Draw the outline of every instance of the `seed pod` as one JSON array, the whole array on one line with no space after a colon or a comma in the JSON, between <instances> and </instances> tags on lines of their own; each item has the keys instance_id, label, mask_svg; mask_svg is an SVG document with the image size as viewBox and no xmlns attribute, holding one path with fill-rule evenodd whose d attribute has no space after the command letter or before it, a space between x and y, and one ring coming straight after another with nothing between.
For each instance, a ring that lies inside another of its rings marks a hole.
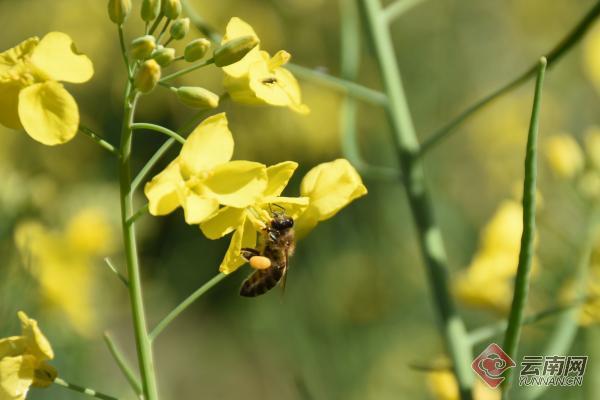
<instances>
[{"instance_id":1,"label":"seed pod","mask_svg":"<svg viewBox=\"0 0 600 400\"><path fill-rule=\"evenodd\" d=\"M141 17L145 22L149 22L155 20L158 16L160 12L161 8L161 0L142 0L141 11Z\"/></svg>"},{"instance_id":2,"label":"seed pod","mask_svg":"<svg viewBox=\"0 0 600 400\"><path fill-rule=\"evenodd\" d=\"M182 6L180 0L163 0L162 4L162 8L164 15L168 18L173 20L177 19L180 15L182 11Z\"/></svg>"},{"instance_id":3,"label":"seed pod","mask_svg":"<svg viewBox=\"0 0 600 400\"><path fill-rule=\"evenodd\" d=\"M175 58L176 53L175 49L171 48L166 48L161 46L161 47L156 49L152 54L152 57L160 66L165 67L171 64Z\"/></svg>"},{"instance_id":4,"label":"seed pod","mask_svg":"<svg viewBox=\"0 0 600 400\"><path fill-rule=\"evenodd\" d=\"M189 31L190 25L190 18L183 18L175 21L170 29L170 34L173 39L177 40L181 40L186 36Z\"/></svg>"},{"instance_id":5,"label":"seed pod","mask_svg":"<svg viewBox=\"0 0 600 400\"><path fill-rule=\"evenodd\" d=\"M219 96L216 94L206 89L199 87L179 87L181 88L174 89L179 100L184 104L190 107L200 109L213 109L219 106Z\"/></svg>"},{"instance_id":6,"label":"seed pod","mask_svg":"<svg viewBox=\"0 0 600 400\"><path fill-rule=\"evenodd\" d=\"M134 80L134 84L136 89L143 93L149 93L157 84L161 77L161 67L155 60L151 59L145 61L139 68L135 76Z\"/></svg>"},{"instance_id":7,"label":"seed pod","mask_svg":"<svg viewBox=\"0 0 600 400\"><path fill-rule=\"evenodd\" d=\"M156 41L154 36L150 35L144 35L146 36L139 37L133 40L130 46L130 53L132 57L138 60L143 60L149 58L152 54L156 47Z\"/></svg>"},{"instance_id":8,"label":"seed pod","mask_svg":"<svg viewBox=\"0 0 600 400\"><path fill-rule=\"evenodd\" d=\"M131 0L108 0L108 11L109 17L111 21L118 25L122 25L125 21L130 13L132 8Z\"/></svg>"},{"instance_id":9,"label":"seed pod","mask_svg":"<svg viewBox=\"0 0 600 400\"><path fill-rule=\"evenodd\" d=\"M204 57L209 49L211 45L210 41L204 38L200 38L192 41L187 44L184 51L184 57L185 61L189 62L193 62L198 60Z\"/></svg>"},{"instance_id":10,"label":"seed pod","mask_svg":"<svg viewBox=\"0 0 600 400\"><path fill-rule=\"evenodd\" d=\"M244 36L231 40L214 52L214 62L216 66L221 67L235 63L242 59L246 54L259 44L258 39L254 36Z\"/></svg>"}]
</instances>

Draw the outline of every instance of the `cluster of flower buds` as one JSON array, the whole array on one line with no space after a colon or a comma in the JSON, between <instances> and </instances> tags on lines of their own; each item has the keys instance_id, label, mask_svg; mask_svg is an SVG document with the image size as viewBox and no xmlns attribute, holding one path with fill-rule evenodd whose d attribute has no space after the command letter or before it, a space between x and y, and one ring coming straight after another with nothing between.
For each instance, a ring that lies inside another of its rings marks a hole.
<instances>
[{"instance_id":1,"label":"cluster of flower buds","mask_svg":"<svg viewBox=\"0 0 600 400\"><path fill-rule=\"evenodd\" d=\"M199 61L206 57L211 48L211 42L205 38L192 39L185 47L183 55L178 57L176 49L168 46L171 42L184 40L190 31L190 19L181 16L182 12L181 0L143 0L141 6L141 18L146 24L145 34L132 40L129 46L128 52L133 62L134 72L133 82L137 90L142 93L148 93L154 89L161 79L163 69L180 60L191 63ZM250 35L237 38L228 42L214 50L211 58L206 60L202 65L214 64L219 67L227 66L237 62L258 45L260 41L254 36ZM171 89L180 102L187 106L198 109L216 108L219 103L219 96L206 89L199 87L185 86ZM122 26L131 12L131 0L109 0L108 5L109 17L115 24ZM169 37L162 43L161 38L167 31ZM158 26L164 21L164 26L159 31Z\"/></svg>"}]
</instances>

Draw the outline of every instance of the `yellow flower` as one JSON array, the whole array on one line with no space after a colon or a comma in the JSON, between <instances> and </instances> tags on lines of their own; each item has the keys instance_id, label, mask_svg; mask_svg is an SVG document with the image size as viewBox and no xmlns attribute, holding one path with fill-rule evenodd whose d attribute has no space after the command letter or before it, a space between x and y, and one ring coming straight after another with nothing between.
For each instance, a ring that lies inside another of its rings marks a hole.
<instances>
[{"instance_id":1,"label":"yellow flower","mask_svg":"<svg viewBox=\"0 0 600 400\"><path fill-rule=\"evenodd\" d=\"M453 284L457 297L463 302L472 306L485 308L502 313L508 309L512 300L513 279L517 271L521 237L523 228L522 222L523 214L521 203L511 200L502 203L490 221L483 230L480 241L480 245L470 264L467 269L461 272ZM534 270L538 262L534 255Z\"/></svg>"},{"instance_id":2,"label":"yellow flower","mask_svg":"<svg viewBox=\"0 0 600 400\"><path fill-rule=\"evenodd\" d=\"M578 143L574 140L572 136L565 134L558 134L549 138L546 143L546 156L550 165L556 174L565 178L572 178L584 168L584 158L582 150Z\"/></svg>"},{"instance_id":3,"label":"yellow flower","mask_svg":"<svg viewBox=\"0 0 600 400\"><path fill-rule=\"evenodd\" d=\"M36 321L30 318L22 310L17 314L21 322L22 335L0 339L0 400L24 400L31 386L43 388L51 385L57 375L56 369L45 362L54 358L54 353L48 341L39 328Z\"/></svg>"},{"instance_id":4,"label":"yellow flower","mask_svg":"<svg viewBox=\"0 0 600 400\"><path fill-rule=\"evenodd\" d=\"M229 274L245 263L240 253L242 248L254 248L256 244L256 234L264 228L271 217L269 207L285 207L286 214L295 219L308 207L308 198L302 197L297 198L280 196L297 167L298 163L287 161L267 168L268 183L260 197L256 199L255 203L245 208L224 207L200 225L205 236L213 240L224 236L231 232L234 232L228 249L219 269L223 272Z\"/></svg>"},{"instance_id":5,"label":"yellow flower","mask_svg":"<svg viewBox=\"0 0 600 400\"><path fill-rule=\"evenodd\" d=\"M290 54L282 50L278 52L272 58L267 51L262 51L257 46L238 62L222 68L225 74L224 85L233 100L244 104L282 106L290 108L296 112L306 115L309 111L307 106L302 103L300 88L297 81L291 72L283 67L290 59ZM228 23L222 45L234 39L246 36L258 37L252 27L241 19L234 17Z\"/></svg>"},{"instance_id":6,"label":"yellow flower","mask_svg":"<svg viewBox=\"0 0 600 400\"><path fill-rule=\"evenodd\" d=\"M297 236L303 237L320 222L330 218L354 200L367 194L368 192L360 176L354 167L345 159L338 159L331 162L323 163L313 168L306 174L301 183L300 195L309 198L309 206L295 224Z\"/></svg>"},{"instance_id":7,"label":"yellow flower","mask_svg":"<svg viewBox=\"0 0 600 400\"><path fill-rule=\"evenodd\" d=\"M68 93L60 82L82 83L88 81L93 75L93 66L90 60L84 55L77 53L73 42L68 35L58 32L50 32L40 40L36 37L30 38L11 49L0 54L0 124L13 129L23 128L34 139L46 145L55 145L65 143L74 137L79 127L79 113L77 104L72 96Z\"/></svg>"},{"instance_id":8,"label":"yellow flower","mask_svg":"<svg viewBox=\"0 0 600 400\"><path fill-rule=\"evenodd\" d=\"M94 333L97 323L97 314L94 299L94 292L97 287L95 276L97 258L106 255L114 246L111 227L103 214L96 209L86 208L76 213L69 221L64 232L51 231L40 223L30 221L19 224L15 231L15 242L26 266L30 268L32 274L38 281L46 303L64 313L68 321L81 335L88 336Z\"/></svg>"},{"instance_id":9,"label":"yellow flower","mask_svg":"<svg viewBox=\"0 0 600 400\"><path fill-rule=\"evenodd\" d=\"M185 219L188 224L198 224L204 221L219 209L219 204L232 207L243 208L255 203L261 196L267 185L266 165L248 161L230 161L233 154L234 143L225 114L221 113L206 119L193 131L182 148L179 156L145 186L145 193L149 201L149 210L151 214L157 216L169 214L180 206L184 209Z\"/></svg>"},{"instance_id":10,"label":"yellow flower","mask_svg":"<svg viewBox=\"0 0 600 400\"><path fill-rule=\"evenodd\" d=\"M257 233L263 230L271 219L271 208L283 207L287 215L294 219L297 235L301 238L320 221L333 217L336 213L355 199L366 194L367 190L357 172L346 159L340 159L332 162L321 164L308 172L301 183L301 197L280 197L297 167L297 163L288 161L267 168L268 184L261 196L255 203L243 209L227 207L222 208L212 217L200 225L203 232L209 239L217 239L234 231L229 248L220 267L221 272L230 273L245 263L240 254L241 249L245 247L255 248Z\"/></svg>"},{"instance_id":11,"label":"yellow flower","mask_svg":"<svg viewBox=\"0 0 600 400\"><path fill-rule=\"evenodd\" d=\"M455 377L450 371L444 370L439 370L441 371L429 372L427 375L428 384L431 392L432 392L437 400L459 400L460 396L457 382ZM501 390L488 388L482 381L478 380L475 383L473 390L473 396L474 400L499 400L501 397Z\"/></svg>"}]
</instances>

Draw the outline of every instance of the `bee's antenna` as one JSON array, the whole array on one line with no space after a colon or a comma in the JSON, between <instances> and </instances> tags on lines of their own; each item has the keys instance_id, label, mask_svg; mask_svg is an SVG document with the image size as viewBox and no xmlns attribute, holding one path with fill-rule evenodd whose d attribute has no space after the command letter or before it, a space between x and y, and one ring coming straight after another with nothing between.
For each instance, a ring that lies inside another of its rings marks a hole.
<instances>
[{"instance_id":1,"label":"bee's antenna","mask_svg":"<svg viewBox=\"0 0 600 400\"><path fill-rule=\"evenodd\" d=\"M282 206L275 203L272 203L272 205L277 207L280 208L285 214L286 209Z\"/></svg>"}]
</instances>

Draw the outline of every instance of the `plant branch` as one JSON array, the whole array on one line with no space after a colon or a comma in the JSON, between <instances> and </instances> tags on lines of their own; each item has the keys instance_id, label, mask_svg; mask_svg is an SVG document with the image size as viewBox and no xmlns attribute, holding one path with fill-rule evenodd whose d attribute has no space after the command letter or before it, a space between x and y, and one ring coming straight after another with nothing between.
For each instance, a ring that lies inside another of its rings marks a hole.
<instances>
[{"instance_id":1,"label":"plant branch","mask_svg":"<svg viewBox=\"0 0 600 400\"><path fill-rule=\"evenodd\" d=\"M117 365L121 371L136 395L139 397L143 394L141 384L140 386L139 380L131 368L128 364L125 358L114 342L109 333L105 331L104 336L104 340L106 344L109 351L113 357Z\"/></svg>"},{"instance_id":2,"label":"plant branch","mask_svg":"<svg viewBox=\"0 0 600 400\"><path fill-rule=\"evenodd\" d=\"M123 60L126 67L128 78L130 82L133 79L130 62L128 58L126 45L125 43L123 30L121 25L118 26L118 31L120 47Z\"/></svg>"},{"instance_id":3,"label":"plant branch","mask_svg":"<svg viewBox=\"0 0 600 400\"><path fill-rule=\"evenodd\" d=\"M159 334L175 319L199 298L209 290L229 275L222 273L220 273L214 277L194 292L177 306L165 317L161 320L151 332L149 336L151 341L154 341Z\"/></svg>"},{"instance_id":4,"label":"plant branch","mask_svg":"<svg viewBox=\"0 0 600 400\"><path fill-rule=\"evenodd\" d=\"M382 8L378 0L362 0L361 2L374 48L389 103L387 110L388 117L393 133L393 141L402 171L404 184L418 234L419 245L423 256L444 342L451 359L458 384L461 400L472 400L473 373L471 369L472 352L463 321L456 311L449 289L447 260L441 231L435 219L431 197L426 188L424 172L421 160L416 157L420 149L404 91L400 71L397 64L395 52L388 25L383 23Z\"/></svg>"},{"instance_id":5,"label":"plant branch","mask_svg":"<svg viewBox=\"0 0 600 400\"><path fill-rule=\"evenodd\" d=\"M156 124L148 123L134 123L129 127L133 130L143 130L141 129L151 130L157 132L162 133L176 140L183 145L185 143L185 139L175 132L169 129Z\"/></svg>"},{"instance_id":6,"label":"plant branch","mask_svg":"<svg viewBox=\"0 0 600 400\"><path fill-rule=\"evenodd\" d=\"M127 223L130 225L134 223L141 217L147 214L148 214L149 208L149 204L145 204L142 208L138 210L135 214L128 219Z\"/></svg>"},{"instance_id":7,"label":"plant branch","mask_svg":"<svg viewBox=\"0 0 600 400\"><path fill-rule=\"evenodd\" d=\"M118 400L116 397L110 396L99 392L94 390L70 383L60 378L55 378L54 383L61 386L74 391L84 394L88 396L93 397L104 400Z\"/></svg>"},{"instance_id":8,"label":"plant branch","mask_svg":"<svg viewBox=\"0 0 600 400\"><path fill-rule=\"evenodd\" d=\"M209 59L193 65L189 67L173 73L164 77L160 79L159 83L162 84L166 83L168 81L181 76L189 73L198 69L205 67L214 63L214 59L212 58L210 59Z\"/></svg>"},{"instance_id":9,"label":"plant branch","mask_svg":"<svg viewBox=\"0 0 600 400\"><path fill-rule=\"evenodd\" d=\"M81 132L91 139L97 144L114 155L118 157L120 152L111 144L102 138L98 135L91 129L85 126L81 125L80 124L79 129L80 133Z\"/></svg>"},{"instance_id":10,"label":"plant branch","mask_svg":"<svg viewBox=\"0 0 600 400\"><path fill-rule=\"evenodd\" d=\"M414 7L424 2L426 0L397 0L385 8L383 13L383 17L389 25L393 22L398 18L410 10Z\"/></svg>"},{"instance_id":11,"label":"plant branch","mask_svg":"<svg viewBox=\"0 0 600 400\"><path fill-rule=\"evenodd\" d=\"M546 59L542 57L539 62L530 124L526 149L525 164L525 174L523 188L523 232L521 238L521 243L512 304L508 319L508 323L503 348L511 358L516 359L524 315L529 289L536 228L536 201L537 179L537 146L543 82L547 63ZM502 382L503 388L503 396L506 397L511 387L511 369L509 368L504 375L506 379Z\"/></svg>"},{"instance_id":12,"label":"plant branch","mask_svg":"<svg viewBox=\"0 0 600 400\"><path fill-rule=\"evenodd\" d=\"M484 107L499 97L518 87L536 75L537 67L537 62L515 79L500 87L472 105L448 123L430 135L423 143L420 155L424 155L442 140L447 137L460 125L471 116ZM600 2L597 2L585 15L578 23L546 56L548 67L552 66L557 62L570 50L577 44L600 14Z\"/></svg>"},{"instance_id":13,"label":"plant branch","mask_svg":"<svg viewBox=\"0 0 600 400\"><path fill-rule=\"evenodd\" d=\"M109 257L105 257L107 258L104 258L105 263L108 267L126 287L130 287L126 277L121 274L116 268L113 264Z\"/></svg>"}]
</instances>

